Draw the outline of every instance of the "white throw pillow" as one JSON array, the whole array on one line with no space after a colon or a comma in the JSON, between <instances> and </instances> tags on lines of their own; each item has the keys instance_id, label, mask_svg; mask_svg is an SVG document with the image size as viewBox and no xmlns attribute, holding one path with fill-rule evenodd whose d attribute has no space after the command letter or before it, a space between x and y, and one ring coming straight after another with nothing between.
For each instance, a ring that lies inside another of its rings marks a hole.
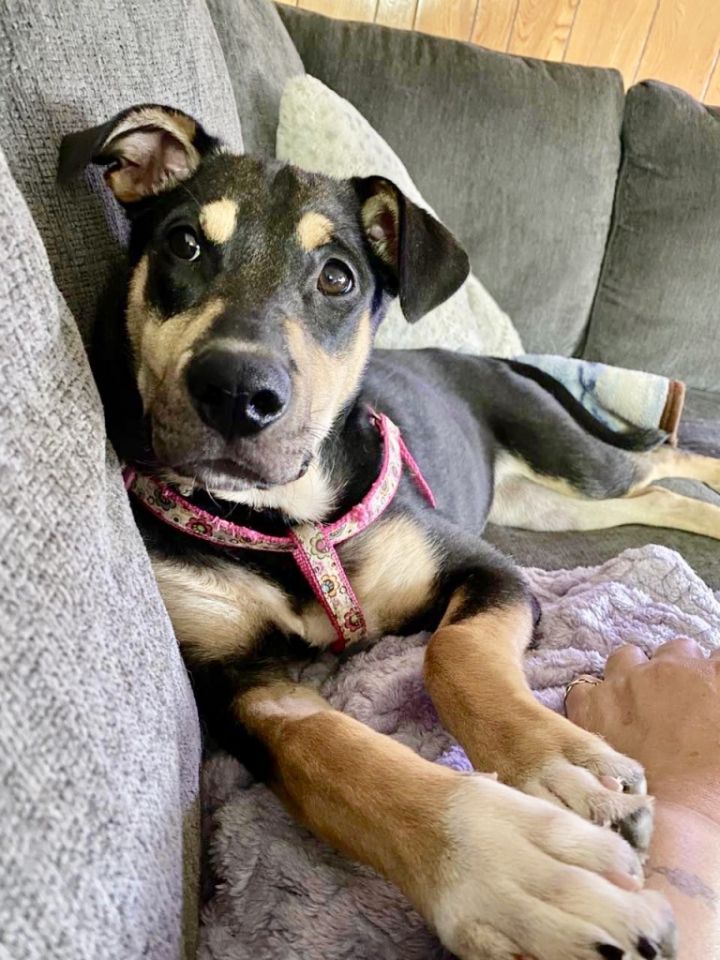
<instances>
[{"instance_id":1,"label":"white throw pillow","mask_svg":"<svg viewBox=\"0 0 720 960\"><path fill-rule=\"evenodd\" d=\"M286 85L281 100L276 152L279 159L308 170L339 178L378 175L391 179L412 201L437 216L420 195L404 165L391 148L352 105L315 78L307 75L291 79ZM377 346L393 348L444 347L467 353L506 357L523 353L521 341L510 319L472 273L461 288L447 301L415 324L406 323L398 302L394 301L378 333Z\"/></svg>"}]
</instances>

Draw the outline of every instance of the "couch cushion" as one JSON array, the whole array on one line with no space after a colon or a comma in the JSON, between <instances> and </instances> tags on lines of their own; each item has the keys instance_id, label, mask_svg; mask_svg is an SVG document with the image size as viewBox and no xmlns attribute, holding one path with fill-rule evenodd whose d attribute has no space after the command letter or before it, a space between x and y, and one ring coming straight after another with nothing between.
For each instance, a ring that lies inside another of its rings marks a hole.
<instances>
[{"instance_id":1,"label":"couch cushion","mask_svg":"<svg viewBox=\"0 0 720 960\"><path fill-rule=\"evenodd\" d=\"M335 178L380 175L393 181L410 200L437 216L418 192L402 160L352 105L314 77L307 75L288 82L282 97L277 137L277 158L294 165ZM522 353L522 343L511 321L472 273L448 300L423 317L421 323L408 323L403 315L398 298L394 299L377 333L375 342L377 347L394 348L442 347L470 353L509 357Z\"/></svg>"},{"instance_id":2,"label":"couch cushion","mask_svg":"<svg viewBox=\"0 0 720 960\"><path fill-rule=\"evenodd\" d=\"M720 110L703 106L680 90L653 81L634 86L627 95L623 132L624 154L610 240L591 322L585 355L594 359L646 369L684 380L694 387L720 391L720 278Z\"/></svg>"},{"instance_id":3,"label":"couch cushion","mask_svg":"<svg viewBox=\"0 0 720 960\"><path fill-rule=\"evenodd\" d=\"M284 6L280 11L308 71L352 102L403 159L418 187L469 251L475 273L516 325L528 352L571 353L578 346L591 308L608 231L620 151L619 135L623 100L621 79L616 72L512 57L467 44L371 25L337 21Z\"/></svg>"},{"instance_id":4,"label":"couch cushion","mask_svg":"<svg viewBox=\"0 0 720 960\"><path fill-rule=\"evenodd\" d=\"M0 289L0 629L1 722L0 729L0 875L4 879L0 908L0 954L19 960L123 960L142 957L177 960L182 953L183 862L197 874L197 850L184 850L183 830L196 823L200 733L190 685L124 491L116 458L106 447L103 414L75 323L52 280L49 264L29 212L0 154L0 241L3 252ZM188 934L198 910L190 887L186 891Z\"/></svg>"},{"instance_id":5,"label":"couch cushion","mask_svg":"<svg viewBox=\"0 0 720 960\"><path fill-rule=\"evenodd\" d=\"M59 189L55 182L59 142L65 133L97 124L129 105L154 101L181 108L199 119L210 131L223 136L235 149L243 146L233 92L222 53L205 0L156 0L152 3L113 3L99 8L95 0L13 0L0 1L0 139L13 175L26 199L46 247L56 281L78 323L86 331L92 322L97 296L110 268L118 263L120 239L125 238L124 216L94 170L89 176L90 182Z\"/></svg>"},{"instance_id":6,"label":"couch cushion","mask_svg":"<svg viewBox=\"0 0 720 960\"><path fill-rule=\"evenodd\" d=\"M206 0L225 56L241 122L245 152L268 157L275 157L275 140L280 99L286 83L290 78L304 73L302 62L273 4L268 0Z\"/></svg>"}]
</instances>

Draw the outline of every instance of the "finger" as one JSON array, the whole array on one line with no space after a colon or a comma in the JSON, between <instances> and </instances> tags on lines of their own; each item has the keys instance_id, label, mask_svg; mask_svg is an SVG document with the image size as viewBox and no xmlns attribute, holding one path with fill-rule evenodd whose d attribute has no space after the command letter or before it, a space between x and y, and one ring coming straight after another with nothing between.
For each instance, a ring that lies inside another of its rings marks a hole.
<instances>
[{"instance_id":1,"label":"finger","mask_svg":"<svg viewBox=\"0 0 720 960\"><path fill-rule=\"evenodd\" d=\"M647 658L643 651L638 647L633 645L628 645L622 647L611 654L607 661L605 669L605 679L610 679L622 675L626 673L635 666L647 662Z\"/></svg>"},{"instance_id":2,"label":"finger","mask_svg":"<svg viewBox=\"0 0 720 960\"><path fill-rule=\"evenodd\" d=\"M683 637L679 637L664 644L655 651L652 656L652 660L665 658L672 659L681 659L685 658L698 659L705 659L705 654L699 644L693 639Z\"/></svg>"},{"instance_id":3,"label":"finger","mask_svg":"<svg viewBox=\"0 0 720 960\"><path fill-rule=\"evenodd\" d=\"M589 721L591 700L595 689L601 684L595 683L583 683L575 683L566 695L565 702L565 706L566 716L574 723L580 726L586 726Z\"/></svg>"}]
</instances>

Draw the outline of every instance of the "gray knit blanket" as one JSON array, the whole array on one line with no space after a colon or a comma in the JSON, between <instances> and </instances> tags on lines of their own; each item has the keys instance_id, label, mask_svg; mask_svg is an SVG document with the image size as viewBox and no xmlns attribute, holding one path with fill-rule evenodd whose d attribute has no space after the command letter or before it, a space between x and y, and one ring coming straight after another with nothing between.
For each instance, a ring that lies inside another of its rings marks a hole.
<instances>
[{"instance_id":1,"label":"gray knit blanket","mask_svg":"<svg viewBox=\"0 0 720 960\"><path fill-rule=\"evenodd\" d=\"M205 814L209 856L209 896L204 909L199 960L438 960L447 954L401 894L371 870L350 862L296 824L266 787L253 781L238 762L223 753L209 757L204 770ZM659 644L678 636L693 637L708 651L720 646L720 593L714 595L676 552L657 546L628 550L598 567L559 571L526 570L528 581L543 607L536 648L526 658L527 677L540 702L561 711L564 685L580 673L601 674L608 654L622 644L635 643L650 654ZM422 685L421 669L427 634L406 638L388 637L371 648L340 661L331 653L309 667L304 678L317 684L334 707L407 744L427 759L470 770L465 754L442 728Z\"/></svg>"}]
</instances>

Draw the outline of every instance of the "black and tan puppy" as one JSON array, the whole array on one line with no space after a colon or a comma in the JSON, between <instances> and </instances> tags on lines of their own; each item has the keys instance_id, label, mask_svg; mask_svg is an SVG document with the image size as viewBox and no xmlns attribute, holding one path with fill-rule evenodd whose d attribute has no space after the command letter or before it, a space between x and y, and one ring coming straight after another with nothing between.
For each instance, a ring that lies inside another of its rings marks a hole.
<instances>
[{"instance_id":1,"label":"black and tan puppy","mask_svg":"<svg viewBox=\"0 0 720 960\"><path fill-rule=\"evenodd\" d=\"M639 765L535 702L523 679L522 656L532 634L533 608L520 571L480 540L486 520L545 529L586 529L635 521L720 535L719 510L648 485L662 475L694 475L720 488L719 462L657 449L659 434L613 435L589 417L556 383L514 363L429 351L371 354L373 335L391 298L398 296L411 323L448 297L468 274L467 258L447 230L381 178L335 181L283 165L229 154L185 113L153 105L132 108L97 128L65 138L60 175L71 176L90 162L106 166L106 182L127 211L131 226L128 272L100 319L95 364L112 440L123 460L168 482L206 512L272 536L309 521L332 522L360 502L378 476L382 441L366 410L369 404L397 423L439 501L434 511L407 475L383 516L338 549L363 612L369 641L387 632L432 631L425 662L426 684L439 713L479 770L497 771L502 783L445 770L333 709L314 691L292 682L294 665L335 640L334 628L290 554L226 548L185 535L139 506L135 510L207 723L216 737L265 777L299 819L348 855L370 864L401 887L458 957L508 959L522 953L544 960L674 957L673 926L667 905L653 893L623 891L602 876L612 870L640 874L638 855L624 839L596 824L613 824L641 853L647 846L652 818ZM626 792L607 790L600 776L621 778Z\"/></svg>"}]
</instances>

